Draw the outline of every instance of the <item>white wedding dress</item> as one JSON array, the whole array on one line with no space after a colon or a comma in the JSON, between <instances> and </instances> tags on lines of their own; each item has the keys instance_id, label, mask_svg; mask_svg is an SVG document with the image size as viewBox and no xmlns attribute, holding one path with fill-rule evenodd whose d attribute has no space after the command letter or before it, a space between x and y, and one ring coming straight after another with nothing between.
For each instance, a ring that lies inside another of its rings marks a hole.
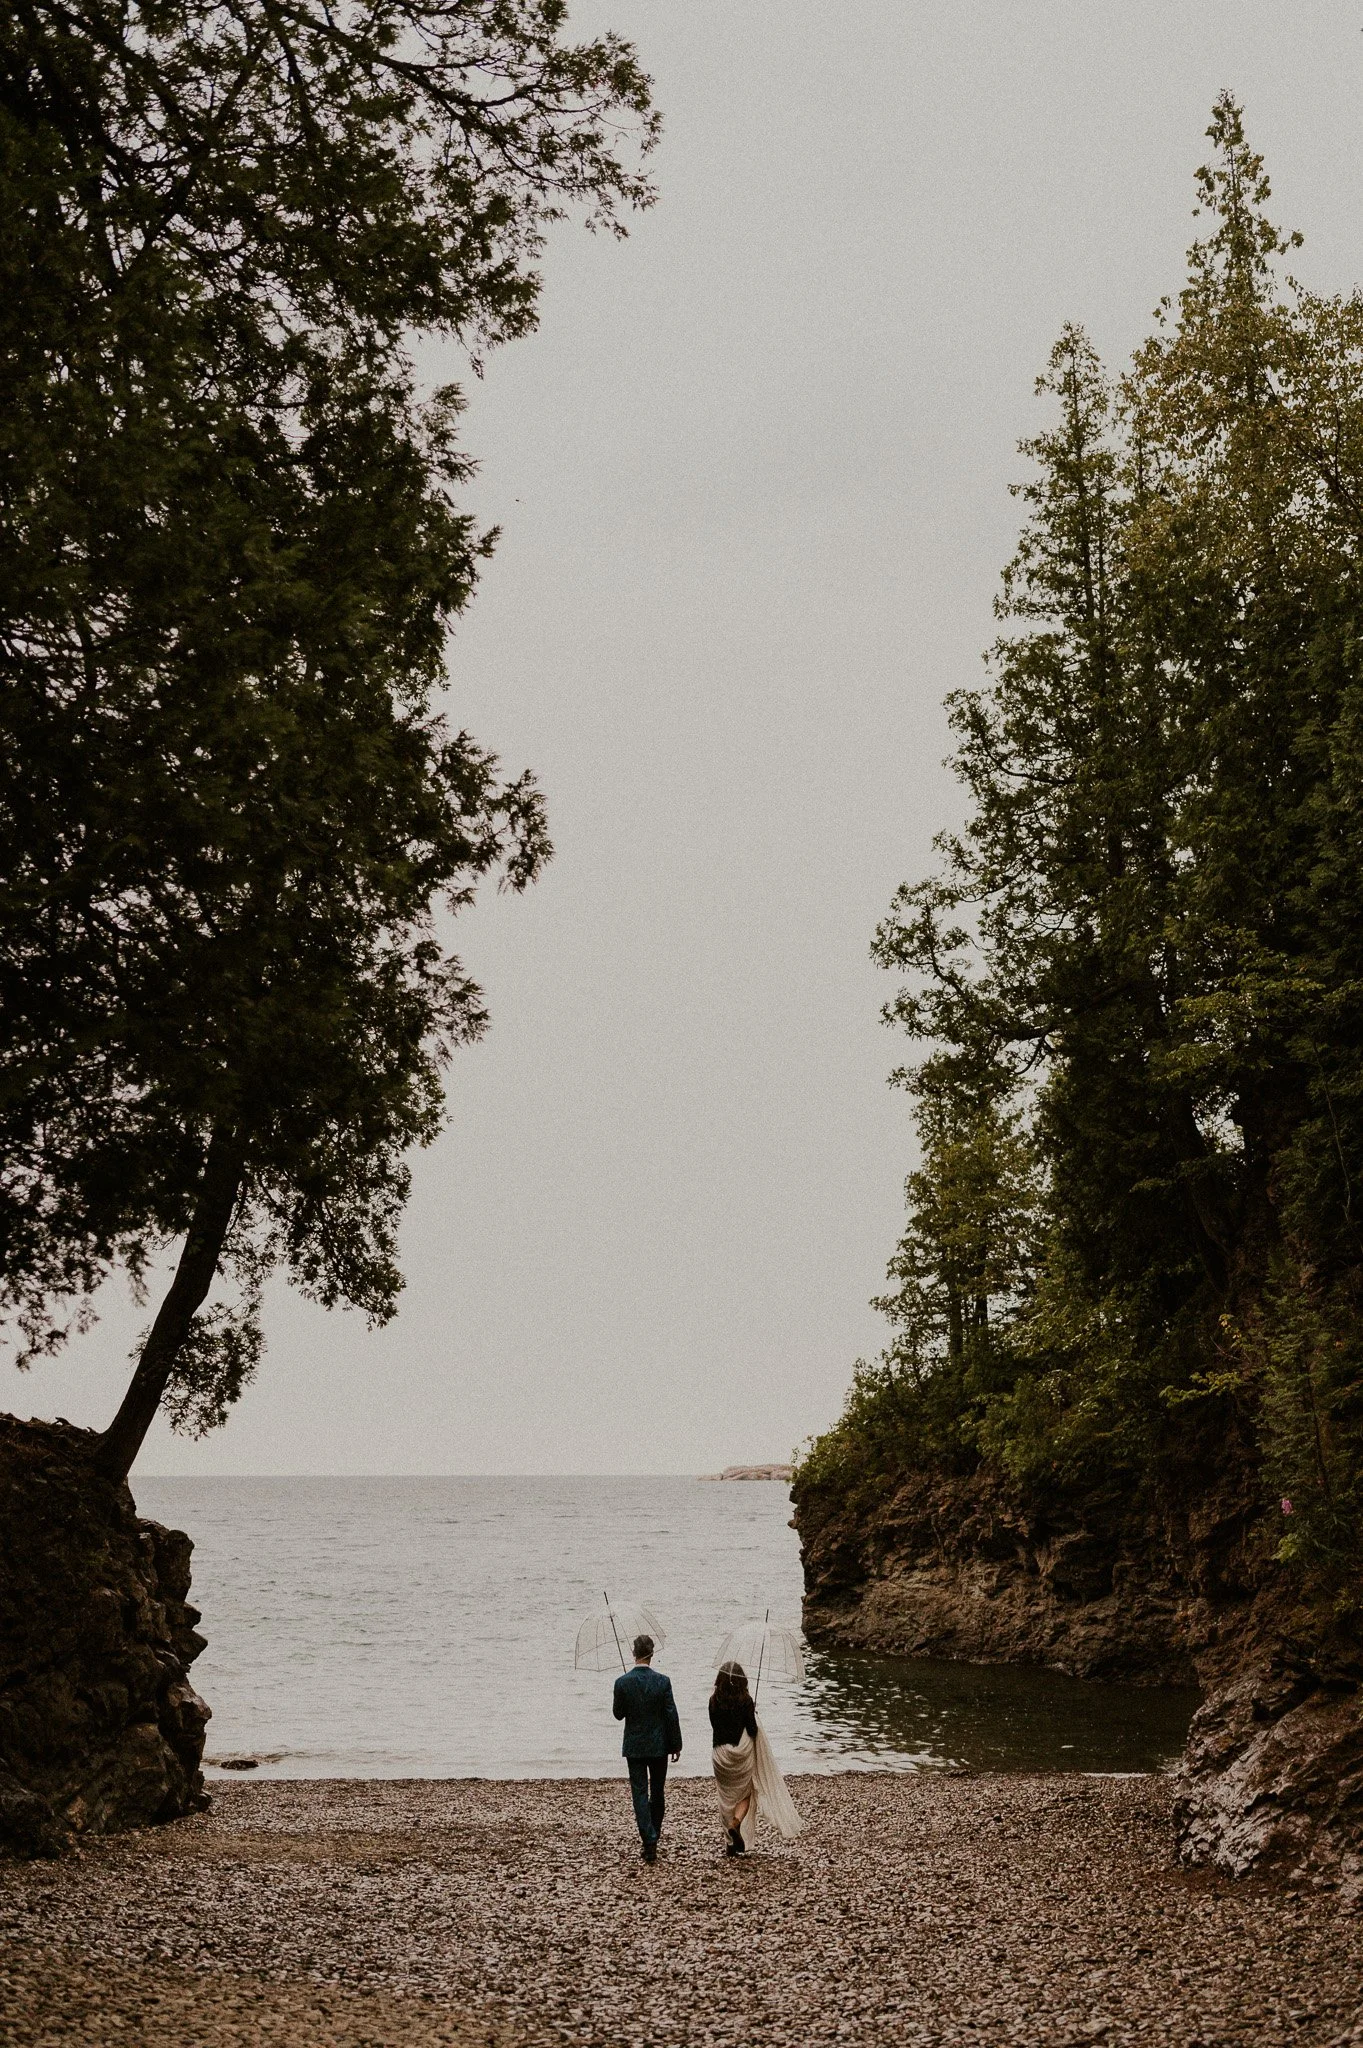
<instances>
[{"instance_id":1,"label":"white wedding dress","mask_svg":"<svg viewBox=\"0 0 1363 2048\"><path fill-rule=\"evenodd\" d=\"M755 1741L746 1731L737 1744L720 1744L713 1749L713 1765L722 1816L726 1828L733 1829L735 1809L747 1798L748 1809L740 1828L745 1848L750 1851L756 1843L759 1814L769 1820L784 1840L793 1840L801 1831L803 1825L794 1806L767 1737L759 1722Z\"/></svg>"}]
</instances>

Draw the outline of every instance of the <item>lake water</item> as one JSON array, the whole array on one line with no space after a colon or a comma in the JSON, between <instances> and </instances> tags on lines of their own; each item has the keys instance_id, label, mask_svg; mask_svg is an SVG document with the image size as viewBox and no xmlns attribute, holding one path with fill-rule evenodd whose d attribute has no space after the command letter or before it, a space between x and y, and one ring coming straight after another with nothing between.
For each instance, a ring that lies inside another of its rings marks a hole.
<instances>
[{"instance_id":1,"label":"lake water","mask_svg":"<svg viewBox=\"0 0 1363 2048\"><path fill-rule=\"evenodd\" d=\"M708 1482L685 1478L138 1478L133 1486L140 1511L189 1532L195 1541L193 1596L209 1643L193 1674L212 1710L208 1758L256 1757L260 1776L599 1776L619 1772L619 1730L610 1713L611 1676L573 1670L574 1632L603 1596L647 1599L668 1634L655 1663L672 1676L686 1743L680 1770L708 1770L707 1696L725 1629L754 1609L798 1625L802 1579L786 1486L769 1482ZM1073 1682L1045 1672L811 1652L804 1680L764 1679L759 1708L785 1767L799 1770L949 1767L1134 1771L1158 1768L1180 1751L1195 1694Z\"/></svg>"}]
</instances>

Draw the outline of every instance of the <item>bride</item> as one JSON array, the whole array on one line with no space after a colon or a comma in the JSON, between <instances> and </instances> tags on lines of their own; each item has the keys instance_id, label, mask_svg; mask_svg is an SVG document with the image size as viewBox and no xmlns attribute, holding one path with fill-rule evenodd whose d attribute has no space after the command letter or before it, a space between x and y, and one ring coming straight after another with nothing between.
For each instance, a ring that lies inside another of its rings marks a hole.
<instances>
[{"instance_id":1,"label":"bride","mask_svg":"<svg viewBox=\"0 0 1363 2048\"><path fill-rule=\"evenodd\" d=\"M758 1722L743 1665L730 1661L720 1666L709 1703L713 1745L713 1766L723 1822L728 1834L727 1855L739 1856L755 1845L758 1811L770 1819L784 1839L794 1839L803 1826L792 1802L766 1736Z\"/></svg>"}]
</instances>

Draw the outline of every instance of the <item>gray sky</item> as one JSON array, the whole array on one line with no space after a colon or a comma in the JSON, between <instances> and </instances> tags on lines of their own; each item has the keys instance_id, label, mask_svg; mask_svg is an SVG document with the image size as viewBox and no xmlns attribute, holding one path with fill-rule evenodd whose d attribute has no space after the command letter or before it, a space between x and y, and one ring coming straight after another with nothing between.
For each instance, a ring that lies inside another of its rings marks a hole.
<instances>
[{"instance_id":1,"label":"gray sky","mask_svg":"<svg viewBox=\"0 0 1363 2048\"><path fill-rule=\"evenodd\" d=\"M198 1445L155 1431L139 1463L148 1472L688 1471L785 1454L836 1415L856 1355L879 1348L881 1324L867 1306L897 1235L910 1153L906 1103L884 1086L901 1048L876 1019L891 984L868 963L868 940L897 882L924 869L933 832L957 816L941 698L979 675L997 577L1015 530L1016 441L1038 424L1031 385L1062 322L1079 318L1114 363L1143 335L1158 297L1178 288L1209 107L1223 84L1237 91L1273 178L1278 219L1307 233L1297 272L1314 284L1349 289L1363 270L1363 7L1275 0L856 0L837 8L804 0L596 0L573 11L576 27L615 26L638 41L668 123L655 168L663 198L623 246L561 227L549 253L541 332L495 355L472 394L465 439L483 465L470 502L505 535L452 652L453 717L547 787L558 858L528 899L491 899L460 924L461 952L492 1002L493 1032L451 1070L449 1132L420 1162L404 1242L408 1287L399 1319L383 1333L276 1293L267 1364L224 1431ZM103 1423L116 1403L141 1314L114 1299L99 1330L66 1360L0 1386L16 1409Z\"/></svg>"}]
</instances>

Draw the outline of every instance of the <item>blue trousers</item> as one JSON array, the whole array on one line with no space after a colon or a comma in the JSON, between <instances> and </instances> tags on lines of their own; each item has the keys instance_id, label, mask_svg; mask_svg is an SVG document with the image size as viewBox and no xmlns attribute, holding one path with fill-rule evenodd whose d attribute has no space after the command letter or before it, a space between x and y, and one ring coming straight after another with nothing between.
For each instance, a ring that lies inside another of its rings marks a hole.
<instances>
[{"instance_id":1,"label":"blue trousers","mask_svg":"<svg viewBox=\"0 0 1363 2048\"><path fill-rule=\"evenodd\" d=\"M669 1758L665 1754L657 1757L627 1758L634 1814L643 1844L656 1843L662 1828L665 1812L665 1782Z\"/></svg>"}]
</instances>

